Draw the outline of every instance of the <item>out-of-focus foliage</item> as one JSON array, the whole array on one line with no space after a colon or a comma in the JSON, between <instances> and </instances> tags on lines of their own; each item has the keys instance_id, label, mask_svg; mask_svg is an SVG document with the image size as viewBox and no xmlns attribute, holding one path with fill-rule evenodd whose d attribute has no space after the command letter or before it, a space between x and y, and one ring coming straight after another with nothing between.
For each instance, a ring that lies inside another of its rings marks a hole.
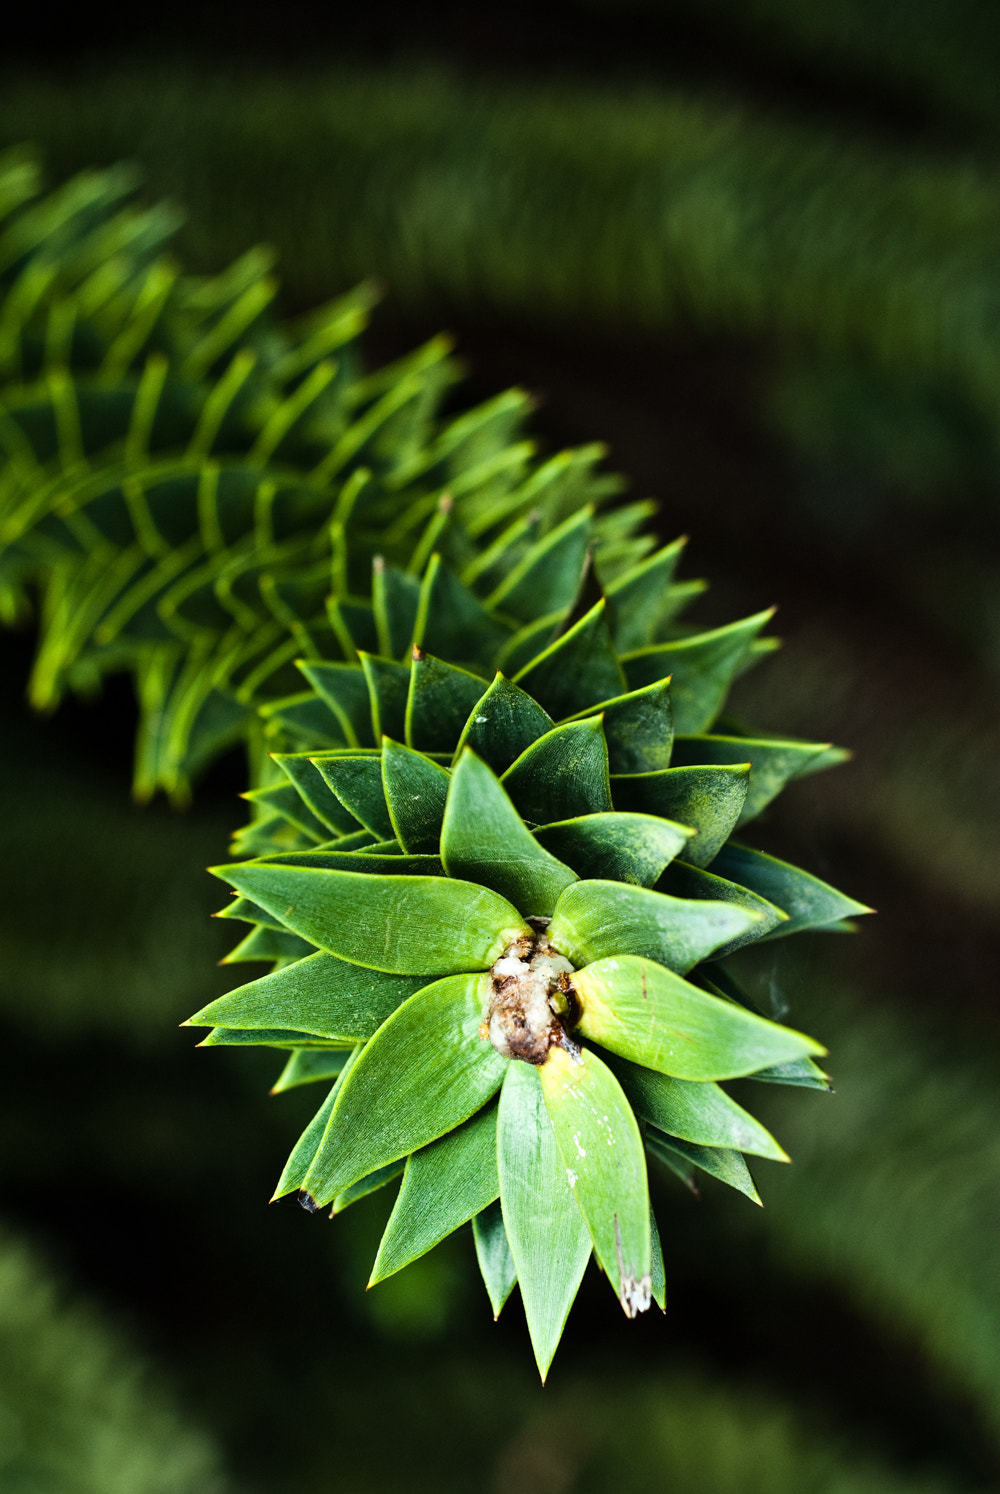
<instances>
[{"instance_id":1,"label":"out-of-focus foliage","mask_svg":"<svg viewBox=\"0 0 1000 1494\"><path fill-rule=\"evenodd\" d=\"M64 1284L44 1270L30 1245L5 1229L0 1236L0 1487L12 1494L223 1494L232 1487L222 1473L216 1448L205 1434L189 1425L121 1334L88 1305L71 1297Z\"/></svg>"}]
</instances>

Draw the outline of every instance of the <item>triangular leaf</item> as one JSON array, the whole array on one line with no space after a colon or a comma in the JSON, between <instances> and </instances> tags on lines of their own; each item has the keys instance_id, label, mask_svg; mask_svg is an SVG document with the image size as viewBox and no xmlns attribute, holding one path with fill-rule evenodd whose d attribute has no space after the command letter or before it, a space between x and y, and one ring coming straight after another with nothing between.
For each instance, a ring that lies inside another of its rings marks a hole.
<instances>
[{"instance_id":1,"label":"triangular leaf","mask_svg":"<svg viewBox=\"0 0 1000 1494\"><path fill-rule=\"evenodd\" d=\"M372 600L378 637L378 652L385 657L399 659L411 645L420 597L420 584L416 577L394 567L386 565L376 556L373 566Z\"/></svg>"},{"instance_id":2,"label":"triangular leaf","mask_svg":"<svg viewBox=\"0 0 1000 1494\"><path fill-rule=\"evenodd\" d=\"M491 887L527 916L550 916L562 891L577 879L576 874L541 846L526 827L505 790L489 767L467 749L452 773L441 837L441 855L447 874Z\"/></svg>"},{"instance_id":3,"label":"triangular leaf","mask_svg":"<svg viewBox=\"0 0 1000 1494\"><path fill-rule=\"evenodd\" d=\"M369 1283L370 1287L411 1263L500 1197L496 1141L497 1106L490 1105L444 1136L412 1154L407 1161L403 1182L382 1238Z\"/></svg>"},{"instance_id":4,"label":"triangular leaf","mask_svg":"<svg viewBox=\"0 0 1000 1494\"><path fill-rule=\"evenodd\" d=\"M670 766L673 738L673 724L670 690L671 680L667 678L603 703L599 706L608 751L611 774L636 774L663 770Z\"/></svg>"},{"instance_id":5,"label":"triangular leaf","mask_svg":"<svg viewBox=\"0 0 1000 1494\"><path fill-rule=\"evenodd\" d=\"M348 745L372 745L374 741L371 723L371 704L367 681L364 671L354 664L300 660L296 665L334 714Z\"/></svg>"},{"instance_id":6,"label":"triangular leaf","mask_svg":"<svg viewBox=\"0 0 1000 1494\"><path fill-rule=\"evenodd\" d=\"M544 1381L591 1253L591 1239L569 1184L545 1105L537 1072L531 1064L510 1061L501 1091L497 1140L503 1221L518 1279L536 1361Z\"/></svg>"},{"instance_id":7,"label":"triangular leaf","mask_svg":"<svg viewBox=\"0 0 1000 1494\"><path fill-rule=\"evenodd\" d=\"M336 1100L339 1084L362 1050L358 1047L348 1057L341 1074L327 1094L321 1106L300 1137L286 1163L272 1198L272 1203L292 1192L300 1191L309 1169L320 1145ZM305 1206L311 1206L311 1200L306 1200Z\"/></svg>"},{"instance_id":8,"label":"triangular leaf","mask_svg":"<svg viewBox=\"0 0 1000 1494\"><path fill-rule=\"evenodd\" d=\"M450 1131L486 1104L501 1084L507 1063L479 1033L484 1008L482 976L452 976L424 988L402 1005L367 1044L341 1085L325 1134L303 1186L319 1206L329 1202L358 1179L426 1145Z\"/></svg>"},{"instance_id":9,"label":"triangular leaf","mask_svg":"<svg viewBox=\"0 0 1000 1494\"><path fill-rule=\"evenodd\" d=\"M711 863L737 823L745 801L749 779L749 765L738 766L674 768L661 772L613 777L610 783L616 808L656 814L695 829L698 837L688 845L684 854L690 864L703 868Z\"/></svg>"},{"instance_id":10,"label":"triangular leaf","mask_svg":"<svg viewBox=\"0 0 1000 1494\"><path fill-rule=\"evenodd\" d=\"M593 880L577 882L560 896L548 933L551 943L578 966L612 955L634 955L656 960L671 970L684 973L717 948L763 922L763 915L725 902L686 900L618 882Z\"/></svg>"},{"instance_id":11,"label":"triangular leaf","mask_svg":"<svg viewBox=\"0 0 1000 1494\"><path fill-rule=\"evenodd\" d=\"M651 1234L648 1187L642 1140L634 1114L612 1071L592 1052L585 1049L577 1056L553 1046L538 1072L546 1108L569 1183L586 1222L599 1261L615 1289L627 1317L649 1308L651 1288Z\"/></svg>"},{"instance_id":12,"label":"triangular leaf","mask_svg":"<svg viewBox=\"0 0 1000 1494\"><path fill-rule=\"evenodd\" d=\"M676 855L682 852L694 831L655 816L629 813L609 812L585 815L540 827L534 833L539 843L584 878L600 878L651 887Z\"/></svg>"},{"instance_id":13,"label":"triangular leaf","mask_svg":"<svg viewBox=\"0 0 1000 1494\"><path fill-rule=\"evenodd\" d=\"M672 763L673 767L751 763L748 791L738 824L746 824L779 794L789 780L808 770L814 761L829 750L828 745L773 739L761 740L749 738L722 736L678 737L674 741Z\"/></svg>"},{"instance_id":14,"label":"triangular leaf","mask_svg":"<svg viewBox=\"0 0 1000 1494\"><path fill-rule=\"evenodd\" d=\"M411 666L364 652L359 652L359 658L369 692L372 729L375 742L379 742L384 735L398 740L405 738L405 721Z\"/></svg>"},{"instance_id":15,"label":"triangular leaf","mask_svg":"<svg viewBox=\"0 0 1000 1494\"><path fill-rule=\"evenodd\" d=\"M319 773L339 801L361 825L379 838L393 838L395 833L386 802L383 788L381 762L378 756L315 755L313 760Z\"/></svg>"},{"instance_id":16,"label":"triangular leaf","mask_svg":"<svg viewBox=\"0 0 1000 1494\"><path fill-rule=\"evenodd\" d=\"M483 679L446 663L418 649L414 649L406 711L406 741L409 746L425 752L453 752L471 711L483 694L485 683Z\"/></svg>"},{"instance_id":17,"label":"triangular leaf","mask_svg":"<svg viewBox=\"0 0 1000 1494\"><path fill-rule=\"evenodd\" d=\"M357 828L357 818L332 791L317 767L308 754L272 754L272 758L279 766L306 805L330 831L336 834L349 833Z\"/></svg>"},{"instance_id":18,"label":"triangular leaf","mask_svg":"<svg viewBox=\"0 0 1000 1494\"><path fill-rule=\"evenodd\" d=\"M455 754L455 761L465 746L471 747L496 773L501 774L534 742L552 728L552 720L533 699L499 672L486 692L475 704L462 731Z\"/></svg>"},{"instance_id":19,"label":"triangular leaf","mask_svg":"<svg viewBox=\"0 0 1000 1494\"><path fill-rule=\"evenodd\" d=\"M654 643L664 610L664 604L686 540L680 539L665 547L627 571L605 588L610 610L612 635L616 650L620 653L637 650Z\"/></svg>"},{"instance_id":20,"label":"triangular leaf","mask_svg":"<svg viewBox=\"0 0 1000 1494\"><path fill-rule=\"evenodd\" d=\"M408 853L437 852L449 784L449 773L422 754L402 746L389 738L384 738L381 762L384 793L391 821L401 845Z\"/></svg>"},{"instance_id":21,"label":"triangular leaf","mask_svg":"<svg viewBox=\"0 0 1000 1494\"><path fill-rule=\"evenodd\" d=\"M713 960L723 959L745 945L763 938L786 921L783 911L750 890L719 875L696 868L681 861L674 861L666 870L657 885L657 890L679 898L725 901L761 914L763 920L713 952Z\"/></svg>"},{"instance_id":22,"label":"triangular leaf","mask_svg":"<svg viewBox=\"0 0 1000 1494\"><path fill-rule=\"evenodd\" d=\"M727 1148L758 1155L774 1160L789 1161L787 1154L764 1127L713 1081L697 1082L667 1076L619 1057L612 1057L609 1063L636 1114L670 1136L701 1145Z\"/></svg>"},{"instance_id":23,"label":"triangular leaf","mask_svg":"<svg viewBox=\"0 0 1000 1494\"><path fill-rule=\"evenodd\" d=\"M715 871L745 886L783 909L790 918L773 931L771 938L783 937L807 928L819 928L839 920L869 913L871 909L838 891L805 871L765 854L731 842L720 854L713 867Z\"/></svg>"},{"instance_id":24,"label":"triangular leaf","mask_svg":"<svg viewBox=\"0 0 1000 1494\"><path fill-rule=\"evenodd\" d=\"M711 996L654 961L627 956L600 960L577 972L572 980L580 1002L579 1033L636 1064L676 1077L694 1080L719 1080L747 1075L760 1068L825 1051L816 1042L802 1034L770 1022L730 1002Z\"/></svg>"},{"instance_id":25,"label":"triangular leaf","mask_svg":"<svg viewBox=\"0 0 1000 1494\"><path fill-rule=\"evenodd\" d=\"M503 1221L501 1204L499 1198L473 1219L473 1234L478 1263L496 1321L516 1282L517 1276Z\"/></svg>"},{"instance_id":26,"label":"triangular leaf","mask_svg":"<svg viewBox=\"0 0 1000 1494\"><path fill-rule=\"evenodd\" d=\"M509 571L487 600L488 609L500 611L524 624L538 617L540 600L548 613L570 607L579 591L586 559L592 510L584 507L554 530Z\"/></svg>"},{"instance_id":27,"label":"triangular leaf","mask_svg":"<svg viewBox=\"0 0 1000 1494\"><path fill-rule=\"evenodd\" d=\"M759 1205L761 1200L746 1162L739 1152L717 1148L703 1147L671 1137L666 1137L651 1129L647 1134L646 1145L650 1153L669 1167L697 1194L698 1190L694 1177L694 1169L700 1169L739 1191Z\"/></svg>"},{"instance_id":28,"label":"triangular leaf","mask_svg":"<svg viewBox=\"0 0 1000 1494\"><path fill-rule=\"evenodd\" d=\"M622 663L630 688L635 689L669 675L673 676L671 691L675 728L678 733L695 734L707 730L721 709L731 684L741 668L758 634L774 614L768 610L718 629L632 652L623 656Z\"/></svg>"},{"instance_id":29,"label":"triangular leaf","mask_svg":"<svg viewBox=\"0 0 1000 1494\"><path fill-rule=\"evenodd\" d=\"M611 642L602 600L572 628L517 673L513 680L535 698L556 721L624 693L625 681Z\"/></svg>"},{"instance_id":30,"label":"triangular leaf","mask_svg":"<svg viewBox=\"0 0 1000 1494\"><path fill-rule=\"evenodd\" d=\"M425 573L413 641L420 649L437 657L444 657L472 668L491 668L501 646L510 632L488 612L466 587L442 565L440 555L433 555Z\"/></svg>"},{"instance_id":31,"label":"triangular leaf","mask_svg":"<svg viewBox=\"0 0 1000 1494\"><path fill-rule=\"evenodd\" d=\"M289 1027L350 1044L370 1038L392 1012L427 981L423 975L403 976L362 968L321 951L242 986L202 1008L184 1026L220 1025L247 1029Z\"/></svg>"},{"instance_id":32,"label":"triangular leaf","mask_svg":"<svg viewBox=\"0 0 1000 1494\"><path fill-rule=\"evenodd\" d=\"M528 747L504 774L502 780L505 788L525 818L536 823L547 823L584 814L610 811L612 807L609 783L607 751L599 716L555 727Z\"/></svg>"},{"instance_id":33,"label":"triangular leaf","mask_svg":"<svg viewBox=\"0 0 1000 1494\"><path fill-rule=\"evenodd\" d=\"M379 876L257 863L214 868L215 873L280 917L290 928L334 955L366 968L398 974L438 975L488 969L507 946L529 931L517 911L492 890L450 878Z\"/></svg>"}]
</instances>

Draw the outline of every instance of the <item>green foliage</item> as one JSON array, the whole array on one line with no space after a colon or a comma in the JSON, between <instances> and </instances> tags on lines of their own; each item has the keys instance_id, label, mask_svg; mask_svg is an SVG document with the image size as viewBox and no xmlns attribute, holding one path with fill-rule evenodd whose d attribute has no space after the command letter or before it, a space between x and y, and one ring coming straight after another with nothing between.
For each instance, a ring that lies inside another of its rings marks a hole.
<instances>
[{"instance_id":1,"label":"green foliage","mask_svg":"<svg viewBox=\"0 0 1000 1494\"><path fill-rule=\"evenodd\" d=\"M226 962L270 961L273 973L209 1004L190 1021L211 1027L203 1046L265 1046L290 1053L275 1088L334 1079L328 1095L289 1158L276 1191L337 1213L406 1173L375 1273L391 1274L495 1202L491 1168L465 1176L460 1136L481 1136L473 1120L501 1094L493 1142L501 1213L540 1371L545 1376L591 1248L630 1318L663 1293L643 1145L677 1172L699 1167L757 1198L741 1151L662 1130L628 1096L593 1044L656 1076L713 1087L693 1111L718 1114L717 1081L748 1075L820 1085L817 1042L754 1013L714 961L787 922L790 910L734 879L704 871L789 780L838 759L828 746L714 731L732 682L773 644L760 636L770 611L705 631L677 620L696 589L675 580L681 542L659 549L641 530L649 505L600 512L619 484L594 472L599 447L538 461L520 434L527 401L517 390L447 419L438 410L453 373L440 341L376 376L359 376L352 343L370 299L363 291L288 329L265 319L270 291L254 256L207 287L174 274L154 317L144 317L151 264L108 259L108 236L145 245L145 218L129 205L109 217L126 188L100 174L34 205L22 156L7 161L9 374L0 429L6 446L0 564L9 618L40 593L41 636L32 692L38 706L122 668L133 674L142 711L136 788L187 795L193 773L238 736L252 747L251 821L233 842L239 863L215 869L240 895L227 914L252 925ZM78 265L98 260L115 309L86 341L93 301ZM863 908L810 882L814 925ZM481 1251L494 1306L509 1274L495 1245ZM765 881L805 886L794 870L745 856ZM553 835L587 876L543 843Z\"/></svg>"},{"instance_id":2,"label":"green foliage","mask_svg":"<svg viewBox=\"0 0 1000 1494\"><path fill-rule=\"evenodd\" d=\"M188 1424L126 1340L88 1305L70 1296L64 1286L38 1263L30 1247L5 1230L0 1245L0 1484L7 1490L38 1494L222 1494L232 1486L222 1472L217 1451L205 1434Z\"/></svg>"}]
</instances>

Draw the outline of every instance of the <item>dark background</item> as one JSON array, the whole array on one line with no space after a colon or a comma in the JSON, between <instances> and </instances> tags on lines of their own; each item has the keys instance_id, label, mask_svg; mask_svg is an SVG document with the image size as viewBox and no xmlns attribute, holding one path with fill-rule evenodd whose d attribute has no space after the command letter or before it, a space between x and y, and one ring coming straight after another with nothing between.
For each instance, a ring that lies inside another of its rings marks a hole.
<instances>
[{"instance_id":1,"label":"dark background","mask_svg":"<svg viewBox=\"0 0 1000 1494\"><path fill-rule=\"evenodd\" d=\"M761 829L760 843L879 908L854 937L813 936L758 964L759 983L830 1044L837 1095L757 1095L796 1166L759 1168L764 1212L708 1183L699 1203L663 1177L656 1195L671 1297L668 1314L627 1324L595 1273L585 1284L545 1392L538 1387L517 1300L493 1326L465 1232L372 1295L362 1291L388 1201L369 1199L332 1224L265 1200L314 1099L308 1091L266 1099L281 1059L194 1049L176 1023L232 981L213 967L228 941L206 915L223 900L203 873L240 819L241 763L215 768L187 816L127 801L134 708L125 685L39 720L22 703L32 637L6 636L3 657L4 845L0 904L4 1219L11 1230L137 1345L187 1422L205 1430L235 1488L254 1490L629 1490L660 1482L680 1491L994 1489L1000 1480L1000 1297L996 1263L1000 1160L994 937L999 905L1000 746L996 335L1000 294L995 11L975 4L835 5L820 18L795 0L649 4L600 5L179 7L160 17L20 12L6 30L0 142L37 141L53 176L131 155L145 167L150 199L169 192L192 210L182 242L193 268L213 269L260 237L279 245L289 312L337 292L371 268L387 288L366 346L375 365L447 325L469 370L468 403L516 382L538 394L537 435L546 449L601 438L637 496L660 496L664 538L691 534L687 572L713 581L697 614L708 626L776 602L785 648L739 684L737 708L758 725L852 747L852 764L790 788ZM686 208L665 238L649 203L683 189ZM440 205L409 237L421 171ZM635 192L618 190L635 141ZM139 1489L127 1474L106 1474L104 1489ZM181 1472L163 1489L209 1487ZM602 151L604 120L622 135Z\"/></svg>"}]
</instances>

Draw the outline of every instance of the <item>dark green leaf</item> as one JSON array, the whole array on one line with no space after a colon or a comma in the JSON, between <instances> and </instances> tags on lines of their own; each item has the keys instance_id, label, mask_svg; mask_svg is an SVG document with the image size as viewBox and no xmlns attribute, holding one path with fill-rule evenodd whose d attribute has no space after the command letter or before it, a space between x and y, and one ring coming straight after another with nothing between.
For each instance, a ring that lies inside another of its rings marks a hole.
<instances>
[{"instance_id":1,"label":"dark green leaf","mask_svg":"<svg viewBox=\"0 0 1000 1494\"><path fill-rule=\"evenodd\" d=\"M583 508L554 530L509 571L487 600L487 608L501 612L525 624L538 617L540 600L544 598L544 611L549 613L572 606L580 587L587 554L592 508Z\"/></svg>"},{"instance_id":2,"label":"dark green leaf","mask_svg":"<svg viewBox=\"0 0 1000 1494\"><path fill-rule=\"evenodd\" d=\"M529 931L516 910L492 890L450 878L378 876L250 863L212 869L218 875L286 921L287 925L338 957L365 967L390 973L440 975L487 969L509 944Z\"/></svg>"},{"instance_id":3,"label":"dark green leaf","mask_svg":"<svg viewBox=\"0 0 1000 1494\"><path fill-rule=\"evenodd\" d=\"M378 638L378 652L384 657L400 659L409 648L413 637L420 597L420 584L416 577L394 567L385 565L377 556L373 564L372 599Z\"/></svg>"},{"instance_id":4,"label":"dark green leaf","mask_svg":"<svg viewBox=\"0 0 1000 1494\"><path fill-rule=\"evenodd\" d=\"M337 834L349 833L357 828L357 817L337 798L308 754L271 754L304 802L328 831Z\"/></svg>"},{"instance_id":5,"label":"dark green leaf","mask_svg":"<svg viewBox=\"0 0 1000 1494\"><path fill-rule=\"evenodd\" d=\"M786 915L771 903L745 888L712 872L708 872L675 860L666 870L657 885L657 890L679 898L725 901L760 914L762 920L716 950L712 958L718 960L726 957L745 945L759 940L786 921Z\"/></svg>"},{"instance_id":6,"label":"dark green leaf","mask_svg":"<svg viewBox=\"0 0 1000 1494\"><path fill-rule=\"evenodd\" d=\"M593 1052L585 1049L576 1056L554 1045L538 1072L545 1104L568 1181L585 1220L600 1263L616 1291L626 1316L632 1317L649 1307L651 1286L651 1232L648 1186L642 1141L636 1119L613 1073Z\"/></svg>"},{"instance_id":7,"label":"dark green leaf","mask_svg":"<svg viewBox=\"0 0 1000 1494\"><path fill-rule=\"evenodd\" d=\"M413 642L422 650L438 657L444 657L471 668L490 668L508 632L447 569L437 554L431 559L424 577Z\"/></svg>"},{"instance_id":8,"label":"dark green leaf","mask_svg":"<svg viewBox=\"0 0 1000 1494\"><path fill-rule=\"evenodd\" d=\"M375 741L379 743L384 735L399 740L404 740L406 707L409 688L410 666L361 651L359 657L369 691L372 731Z\"/></svg>"},{"instance_id":9,"label":"dark green leaf","mask_svg":"<svg viewBox=\"0 0 1000 1494\"><path fill-rule=\"evenodd\" d=\"M725 736L678 737L674 741L672 764L676 767L751 763L748 792L738 823L744 824L752 819L779 794L789 780L808 770L815 759L828 751L828 745L773 739L763 740Z\"/></svg>"},{"instance_id":10,"label":"dark green leaf","mask_svg":"<svg viewBox=\"0 0 1000 1494\"><path fill-rule=\"evenodd\" d=\"M696 1169L700 1169L739 1191L759 1205L761 1201L747 1164L739 1152L717 1148L703 1147L660 1134L650 1129L646 1138L647 1149L680 1177L694 1193L698 1193L694 1174Z\"/></svg>"},{"instance_id":11,"label":"dark green leaf","mask_svg":"<svg viewBox=\"0 0 1000 1494\"><path fill-rule=\"evenodd\" d=\"M715 949L762 922L762 915L724 902L686 900L618 882L595 880L576 883L560 896L548 933L553 944L578 966L612 955L634 955L656 960L669 969L683 973L712 953Z\"/></svg>"},{"instance_id":12,"label":"dark green leaf","mask_svg":"<svg viewBox=\"0 0 1000 1494\"><path fill-rule=\"evenodd\" d=\"M521 813L528 820L544 824L585 814L610 811L612 807L609 783L607 750L599 716L553 728L528 747L503 775L502 782Z\"/></svg>"},{"instance_id":13,"label":"dark green leaf","mask_svg":"<svg viewBox=\"0 0 1000 1494\"><path fill-rule=\"evenodd\" d=\"M303 832L305 837L318 844L329 838L333 826L325 823L314 814L292 783L283 782L248 792L241 796L255 805L262 805L273 810ZM341 808L341 816L345 823L349 823Z\"/></svg>"},{"instance_id":14,"label":"dark green leaf","mask_svg":"<svg viewBox=\"0 0 1000 1494\"><path fill-rule=\"evenodd\" d=\"M470 713L483 694L485 687L483 679L446 663L419 650L414 650L406 712L406 741L409 746L425 752L452 752L462 732Z\"/></svg>"},{"instance_id":15,"label":"dark green leaf","mask_svg":"<svg viewBox=\"0 0 1000 1494\"><path fill-rule=\"evenodd\" d=\"M483 1106L500 1086L507 1063L479 1033L484 1010L483 977L466 975L449 977L424 988L402 1005L367 1044L342 1084L321 1145L303 1186L318 1205L326 1204L358 1179L426 1145L455 1128Z\"/></svg>"},{"instance_id":16,"label":"dark green leaf","mask_svg":"<svg viewBox=\"0 0 1000 1494\"><path fill-rule=\"evenodd\" d=\"M478 1263L496 1321L517 1280L516 1272L503 1221L501 1204L499 1198L473 1219L473 1234Z\"/></svg>"},{"instance_id":17,"label":"dark green leaf","mask_svg":"<svg viewBox=\"0 0 1000 1494\"><path fill-rule=\"evenodd\" d=\"M285 927L272 915L249 900L234 894L230 903L213 915L217 918L243 921L282 931Z\"/></svg>"},{"instance_id":18,"label":"dark green leaf","mask_svg":"<svg viewBox=\"0 0 1000 1494\"><path fill-rule=\"evenodd\" d=\"M612 638L619 654L640 649L654 643L666 609L665 604L681 553L686 541L681 539L660 550L627 571L605 588L610 610Z\"/></svg>"},{"instance_id":19,"label":"dark green leaf","mask_svg":"<svg viewBox=\"0 0 1000 1494\"><path fill-rule=\"evenodd\" d=\"M308 1083L334 1079L341 1072L349 1056L345 1050L315 1048L294 1050L270 1092L274 1095Z\"/></svg>"},{"instance_id":20,"label":"dark green leaf","mask_svg":"<svg viewBox=\"0 0 1000 1494\"><path fill-rule=\"evenodd\" d=\"M302 660L298 661L298 668L332 711L348 746L373 745L371 700L365 672L355 664Z\"/></svg>"},{"instance_id":21,"label":"dark green leaf","mask_svg":"<svg viewBox=\"0 0 1000 1494\"><path fill-rule=\"evenodd\" d=\"M526 625L510 637L497 654L496 665L506 676L516 676L519 671L525 668L556 640L567 618L567 610L563 609L545 615Z\"/></svg>"},{"instance_id":22,"label":"dark green leaf","mask_svg":"<svg viewBox=\"0 0 1000 1494\"><path fill-rule=\"evenodd\" d=\"M499 1179L497 1169L497 1106L491 1104L454 1130L409 1156L401 1188L383 1236L369 1283L370 1287L417 1259L499 1197Z\"/></svg>"},{"instance_id":23,"label":"dark green leaf","mask_svg":"<svg viewBox=\"0 0 1000 1494\"><path fill-rule=\"evenodd\" d=\"M673 737L672 710L670 700L670 679L668 678L603 703L600 707L608 750L610 771L614 774L637 774L663 770L670 766Z\"/></svg>"},{"instance_id":24,"label":"dark green leaf","mask_svg":"<svg viewBox=\"0 0 1000 1494\"><path fill-rule=\"evenodd\" d=\"M611 812L590 814L541 827L534 832L539 843L572 868L581 877L620 881L650 887L656 882L673 857L682 851L694 832L659 817L639 814Z\"/></svg>"},{"instance_id":25,"label":"dark green leaf","mask_svg":"<svg viewBox=\"0 0 1000 1494\"><path fill-rule=\"evenodd\" d=\"M392 838L395 833L386 802L382 780L381 759L376 755L352 756L338 755L316 755L313 760L319 773L343 806L371 833L381 839Z\"/></svg>"},{"instance_id":26,"label":"dark green leaf","mask_svg":"<svg viewBox=\"0 0 1000 1494\"><path fill-rule=\"evenodd\" d=\"M456 761L464 746L470 746L496 773L501 774L518 758L525 749L552 728L552 720L533 699L499 672L485 693L474 706L461 734L455 756Z\"/></svg>"},{"instance_id":27,"label":"dark green leaf","mask_svg":"<svg viewBox=\"0 0 1000 1494\"><path fill-rule=\"evenodd\" d=\"M653 773L613 777L611 784L616 808L656 814L697 830L697 839L688 845L685 854L689 863L701 867L711 863L737 823L746 797L749 779L749 765L740 766L679 768Z\"/></svg>"},{"instance_id":28,"label":"dark green leaf","mask_svg":"<svg viewBox=\"0 0 1000 1494\"><path fill-rule=\"evenodd\" d=\"M535 698L556 721L576 714L602 701L611 699L623 693L625 681L611 642L602 600L573 627L515 675L515 682Z\"/></svg>"},{"instance_id":29,"label":"dark green leaf","mask_svg":"<svg viewBox=\"0 0 1000 1494\"><path fill-rule=\"evenodd\" d=\"M389 738L384 738L381 763L384 793L392 823L401 846L409 853L437 853L449 783L448 772L422 754L406 748Z\"/></svg>"},{"instance_id":30,"label":"dark green leaf","mask_svg":"<svg viewBox=\"0 0 1000 1494\"><path fill-rule=\"evenodd\" d=\"M809 928L819 928L844 918L857 916L873 911L808 873L772 857L731 842L725 847L716 860L713 870L745 886L780 907L789 915L789 920L769 935L773 939Z\"/></svg>"},{"instance_id":31,"label":"dark green leaf","mask_svg":"<svg viewBox=\"0 0 1000 1494\"><path fill-rule=\"evenodd\" d=\"M500 1099L497 1142L503 1221L520 1288L535 1357L544 1382L591 1252L590 1236L569 1184L547 1113L536 1068L514 1060L508 1064Z\"/></svg>"},{"instance_id":32,"label":"dark green leaf","mask_svg":"<svg viewBox=\"0 0 1000 1494\"><path fill-rule=\"evenodd\" d=\"M527 916L550 916L562 891L577 879L575 873L544 849L526 828L506 792L490 768L467 748L451 776L441 838L442 861L449 875L492 888Z\"/></svg>"},{"instance_id":33,"label":"dark green leaf","mask_svg":"<svg viewBox=\"0 0 1000 1494\"><path fill-rule=\"evenodd\" d=\"M624 1058L666 1074L690 1080L720 1080L747 1075L760 1068L824 1051L819 1044L802 1034L767 1021L737 1005L706 993L656 962L631 956L599 960L574 974L573 981L581 1007L578 1025L581 1034Z\"/></svg>"},{"instance_id":34,"label":"dark green leaf","mask_svg":"<svg viewBox=\"0 0 1000 1494\"><path fill-rule=\"evenodd\" d=\"M671 694L676 732L690 735L705 731L718 715L733 680L739 672L757 635L774 613L768 610L718 629L629 653L622 660L629 687L635 689L668 675L672 676Z\"/></svg>"},{"instance_id":35,"label":"dark green leaf","mask_svg":"<svg viewBox=\"0 0 1000 1494\"><path fill-rule=\"evenodd\" d=\"M690 1081L667 1076L619 1057L611 1057L609 1063L636 1114L668 1135L701 1145L733 1149L781 1161L789 1161L786 1153L764 1127L715 1083Z\"/></svg>"},{"instance_id":36,"label":"dark green leaf","mask_svg":"<svg viewBox=\"0 0 1000 1494\"><path fill-rule=\"evenodd\" d=\"M423 975L394 975L360 967L321 951L240 987L209 1004L188 1020L187 1026L221 1025L246 1029L288 1027L347 1043L367 1040L399 1005L427 982Z\"/></svg>"}]
</instances>

